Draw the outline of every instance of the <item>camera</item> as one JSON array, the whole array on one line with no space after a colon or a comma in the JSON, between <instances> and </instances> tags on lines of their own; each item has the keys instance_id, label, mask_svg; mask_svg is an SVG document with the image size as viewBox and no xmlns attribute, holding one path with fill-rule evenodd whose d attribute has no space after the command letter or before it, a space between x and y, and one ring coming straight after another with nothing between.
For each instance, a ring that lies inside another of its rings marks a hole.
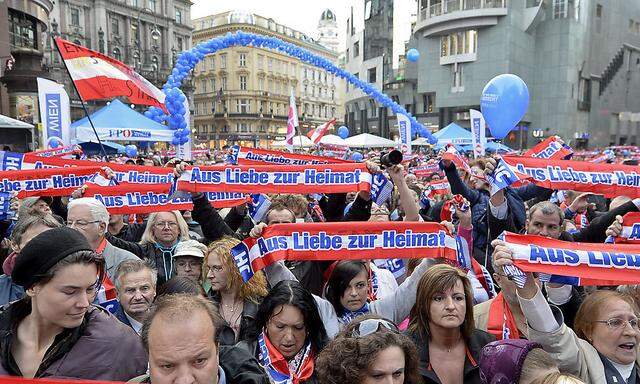
<instances>
[{"instance_id":1,"label":"camera","mask_svg":"<svg viewBox=\"0 0 640 384\"><path fill-rule=\"evenodd\" d=\"M385 167L390 167L401 163L403 159L403 157L402 153L398 150L393 150L387 153L381 153L380 160L380 164Z\"/></svg>"}]
</instances>

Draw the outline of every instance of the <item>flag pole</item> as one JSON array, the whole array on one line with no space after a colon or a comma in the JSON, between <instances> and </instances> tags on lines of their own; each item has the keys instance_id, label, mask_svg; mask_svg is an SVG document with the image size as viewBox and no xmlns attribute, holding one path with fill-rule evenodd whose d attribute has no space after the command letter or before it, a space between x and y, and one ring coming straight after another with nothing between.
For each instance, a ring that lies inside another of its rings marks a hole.
<instances>
[{"instance_id":1,"label":"flag pole","mask_svg":"<svg viewBox=\"0 0 640 384\"><path fill-rule=\"evenodd\" d=\"M89 114L83 99L73 79L69 70L66 62L54 37L54 45L56 48L64 65L66 70L70 77L72 85L79 97L82 106L86 116L97 139L101 149L105 162L107 159L107 155L105 149L94 125Z\"/></svg>"}]
</instances>

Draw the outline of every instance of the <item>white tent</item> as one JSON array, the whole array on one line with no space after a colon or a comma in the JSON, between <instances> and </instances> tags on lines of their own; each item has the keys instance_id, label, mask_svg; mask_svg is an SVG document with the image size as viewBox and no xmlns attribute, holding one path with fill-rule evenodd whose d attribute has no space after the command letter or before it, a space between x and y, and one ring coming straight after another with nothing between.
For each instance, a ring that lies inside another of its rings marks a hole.
<instances>
[{"instance_id":1,"label":"white tent","mask_svg":"<svg viewBox=\"0 0 640 384\"><path fill-rule=\"evenodd\" d=\"M412 145L417 146L423 146L432 145L427 138L421 137L419 137L411 142Z\"/></svg>"},{"instance_id":2,"label":"white tent","mask_svg":"<svg viewBox=\"0 0 640 384\"><path fill-rule=\"evenodd\" d=\"M345 140L340 137L336 135L329 134L324 136L320 139L320 143L324 144L346 146L347 144Z\"/></svg>"},{"instance_id":3,"label":"white tent","mask_svg":"<svg viewBox=\"0 0 640 384\"><path fill-rule=\"evenodd\" d=\"M398 145L395 141L374 135L367 133L357 135L348 138L344 140L348 146L354 148L386 148L395 147Z\"/></svg>"},{"instance_id":4,"label":"white tent","mask_svg":"<svg viewBox=\"0 0 640 384\"><path fill-rule=\"evenodd\" d=\"M293 145L294 149L299 148L309 148L315 145L313 143L308 137L302 135L298 135L293 138ZM282 148L287 146L286 141L287 140L283 140L281 141L275 141L271 143L272 148L273 147L277 147Z\"/></svg>"}]
</instances>

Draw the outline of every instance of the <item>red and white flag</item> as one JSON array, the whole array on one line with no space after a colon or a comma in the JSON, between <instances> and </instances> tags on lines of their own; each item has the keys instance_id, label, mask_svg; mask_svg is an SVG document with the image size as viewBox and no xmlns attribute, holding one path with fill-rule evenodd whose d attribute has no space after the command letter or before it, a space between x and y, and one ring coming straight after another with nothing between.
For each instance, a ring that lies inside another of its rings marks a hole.
<instances>
[{"instance_id":1,"label":"red and white flag","mask_svg":"<svg viewBox=\"0 0 640 384\"><path fill-rule=\"evenodd\" d=\"M126 96L132 104L155 106L165 109L164 103L165 97L164 93L132 69L121 62L105 55L82 46L74 44L61 38L55 38L55 42L80 95L83 100L108 99L120 96Z\"/></svg>"},{"instance_id":2,"label":"red and white flag","mask_svg":"<svg viewBox=\"0 0 640 384\"><path fill-rule=\"evenodd\" d=\"M307 135L312 142L316 145L318 145L321 139L326 133L329 129L333 127L336 121L336 119L335 118L319 126L313 130L309 131Z\"/></svg>"},{"instance_id":3,"label":"red and white flag","mask_svg":"<svg viewBox=\"0 0 640 384\"><path fill-rule=\"evenodd\" d=\"M287 128L286 141L287 149L292 152L293 150L293 139L295 135L295 131L298 126L298 120L297 111L295 103L295 97L292 89L291 92L290 101L288 113Z\"/></svg>"}]
</instances>

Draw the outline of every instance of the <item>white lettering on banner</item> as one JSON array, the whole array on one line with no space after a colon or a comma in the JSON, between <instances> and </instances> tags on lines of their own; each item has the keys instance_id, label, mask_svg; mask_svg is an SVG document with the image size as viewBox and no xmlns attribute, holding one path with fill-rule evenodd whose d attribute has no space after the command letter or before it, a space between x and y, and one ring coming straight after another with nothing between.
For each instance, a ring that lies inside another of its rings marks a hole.
<instances>
[{"instance_id":1,"label":"white lettering on banner","mask_svg":"<svg viewBox=\"0 0 640 384\"><path fill-rule=\"evenodd\" d=\"M562 149L562 145L555 141L554 142L550 142L548 147L533 156L534 157L544 159L548 159L552 157L552 156Z\"/></svg>"},{"instance_id":2,"label":"white lettering on banner","mask_svg":"<svg viewBox=\"0 0 640 384\"><path fill-rule=\"evenodd\" d=\"M574 250L561 248L543 247L531 244L527 245L515 244L507 242L507 246L511 249L516 260L525 260L531 263L547 265L559 265L570 266L587 265L592 267L626 269L636 269L640 270L640 254L631 253L600 251Z\"/></svg>"},{"instance_id":3,"label":"white lettering on banner","mask_svg":"<svg viewBox=\"0 0 640 384\"><path fill-rule=\"evenodd\" d=\"M640 187L640 175L633 171L629 173L622 171L614 171L613 173L601 172L595 172L577 171L570 167L564 169L558 166L549 166L540 168L526 167L522 164L516 164L515 169L519 172L539 181L567 182L585 184L596 184L613 185L629 187ZM509 168L515 167L510 165Z\"/></svg>"},{"instance_id":4,"label":"white lettering on banner","mask_svg":"<svg viewBox=\"0 0 640 384\"><path fill-rule=\"evenodd\" d=\"M299 172L260 172L253 169L242 170L235 168L228 168L223 171L214 171L202 170L195 166L191 171L191 176L188 180L192 183L198 183L219 184L223 182L230 184L253 185L265 185L269 184L282 185L288 185L309 184L313 185L324 184L354 184L359 183L362 174L361 170L347 171L334 171L330 170L318 171L314 169L306 169L303 174ZM304 175L303 181L299 179L301 175Z\"/></svg>"}]
</instances>

